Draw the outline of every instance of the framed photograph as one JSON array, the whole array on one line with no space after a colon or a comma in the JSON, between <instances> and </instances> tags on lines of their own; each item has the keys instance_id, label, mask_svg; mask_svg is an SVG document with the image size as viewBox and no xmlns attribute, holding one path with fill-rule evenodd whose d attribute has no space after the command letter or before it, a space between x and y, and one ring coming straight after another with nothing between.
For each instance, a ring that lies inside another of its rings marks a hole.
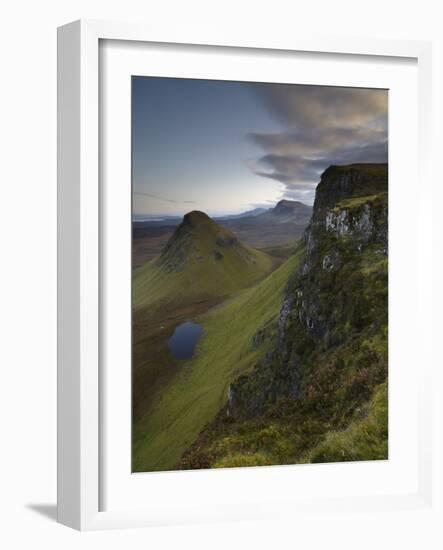
<instances>
[{"instance_id":1,"label":"framed photograph","mask_svg":"<svg viewBox=\"0 0 443 550\"><path fill-rule=\"evenodd\" d=\"M82 21L58 29L59 326L58 389L58 521L81 530L287 516L308 511L384 510L431 507L431 336L420 319L431 312L427 297L432 249L425 237L432 224L427 208L431 195L428 154L430 139L430 47L428 43L304 36L282 37L280 43L240 40L219 42L202 37L162 36L139 25Z\"/></svg>"}]
</instances>

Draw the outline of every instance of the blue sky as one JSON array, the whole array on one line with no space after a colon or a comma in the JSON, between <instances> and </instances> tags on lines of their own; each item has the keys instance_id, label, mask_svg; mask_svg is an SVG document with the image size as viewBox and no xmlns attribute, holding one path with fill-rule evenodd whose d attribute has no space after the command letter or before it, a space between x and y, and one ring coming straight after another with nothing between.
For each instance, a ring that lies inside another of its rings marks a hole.
<instances>
[{"instance_id":1,"label":"blue sky","mask_svg":"<svg viewBox=\"0 0 443 550\"><path fill-rule=\"evenodd\" d=\"M259 206L270 207L283 197L312 204L316 184L322 172L330 163L387 161L387 91L326 87L251 83L148 77L133 77L132 138L133 212L135 216L182 215L191 210L202 210L211 215L237 213Z\"/></svg>"}]
</instances>

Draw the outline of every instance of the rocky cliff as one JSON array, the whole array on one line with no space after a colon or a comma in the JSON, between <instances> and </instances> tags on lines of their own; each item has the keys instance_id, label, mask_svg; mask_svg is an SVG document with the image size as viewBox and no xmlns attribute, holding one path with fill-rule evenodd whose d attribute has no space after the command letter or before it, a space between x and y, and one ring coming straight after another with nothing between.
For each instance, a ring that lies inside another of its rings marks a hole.
<instances>
[{"instance_id":1,"label":"rocky cliff","mask_svg":"<svg viewBox=\"0 0 443 550\"><path fill-rule=\"evenodd\" d=\"M261 413L265 405L284 397L306 399L314 392L319 396L341 390L363 375L368 378L368 385L363 392L367 398L374 386L386 377L386 357L377 356L371 361L374 348L370 343L372 338L385 340L384 333L387 329L387 250L388 236L387 165L352 165L343 167L332 166L324 172L317 189L312 219L303 237L303 260L289 281L278 321L278 338L273 350L254 370L238 379L229 389L228 414L247 417ZM322 378L327 374L332 377L332 386L323 387ZM352 356L353 348L358 349L359 365ZM359 367L370 363L370 372L363 372Z\"/></svg>"}]
</instances>

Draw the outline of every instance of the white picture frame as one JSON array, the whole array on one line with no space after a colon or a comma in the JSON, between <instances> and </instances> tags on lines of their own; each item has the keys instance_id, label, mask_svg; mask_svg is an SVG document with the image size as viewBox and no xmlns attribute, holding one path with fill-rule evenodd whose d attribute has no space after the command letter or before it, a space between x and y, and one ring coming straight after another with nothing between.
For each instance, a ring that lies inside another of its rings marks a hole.
<instances>
[{"instance_id":1,"label":"white picture frame","mask_svg":"<svg viewBox=\"0 0 443 550\"><path fill-rule=\"evenodd\" d=\"M100 283L102 262L100 213L102 209L99 171L100 143L99 112L100 40L126 41L129 45L142 42L229 48L230 55L252 49L284 54L288 52L330 53L339 56L367 56L412 59L417 63L418 99L418 176L420 201L423 207L431 198L429 163L431 115L431 47L429 43L351 38L334 38L300 34L277 39L209 39L205 36L187 36L185 30L167 37L144 25L95 21L79 21L60 27L58 34L58 232L58 282L58 522L80 530L159 525L205 521L283 516L301 508L305 511L326 511L332 507L345 511L358 508L364 511L430 507L432 502L431 387L432 357L424 358L417 386L418 464L417 483L413 490L376 495L350 495L325 498L317 495L298 503L265 495L260 501L252 499L247 509L233 506L231 512L214 498L200 507L134 507L125 503L110 510L102 510L100 485L103 481L103 454L102 430L100 335L101 328L100 307L101 295ZM421 217L416 261L422 266L420 286L416 289L421 314L429 313L429 295L424 294L432 250L422 237L432 226L430 218ZM192 484L212 483L207 477L193 475ZM280 467L281 476L285 476L291 467ZM190 473L168 473L177 479ZM229 473L238 480L242 470ZM156 478L155 489L162 485L162 478Z\"/></svg>"}]
</instances>

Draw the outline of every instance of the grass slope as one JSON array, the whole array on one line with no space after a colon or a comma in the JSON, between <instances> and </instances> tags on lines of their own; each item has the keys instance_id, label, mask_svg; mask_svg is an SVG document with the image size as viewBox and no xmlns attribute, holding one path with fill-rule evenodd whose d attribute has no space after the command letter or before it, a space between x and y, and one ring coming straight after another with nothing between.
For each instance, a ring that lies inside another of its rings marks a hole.
<instances>
[{"instance_id":1,"label":"grass slope","mask_svg":"<svg viewBox=\"0 0 443 550\"><path fill-rule=\"evenodd\" d=\"M370 387L369 400L362 406L355 407L351 413L343 415L342 410L343 404L351 403L350 391L359 395L363 385L368 386L367 380L361 381L359 374L349 375L348 388L343 388L344 394L338 398L335 392L323 399L327 385L333 386L337 377L336 360L332 355L319 370L319 392L304 402L299 400L282 399L266 408L261 416L247 420L238 420L220 413L215 421L201 433L198 440L186 453L180 465L182 469L239 467L284 464L318 463L367 460L384 460L388 458L388 408L387 381ZM336 357L341 357L345 350L335 350ZM359 353L354 349L347 349L347 353ZM357 356L356 363L361 359Z\"/></svg>"},{"instance_id":2,"label":"grass slope","mask_svg":"<svg viewBox=\"0 0 443 550\"><path fill-rule=\"evenodd\" d=\"M379 386L369 404L366 415L362 418L352 422L346 430L329 432L323 441L307 454L303 461L313 463L370 460L382 460L388 458L388 392L387 381Z\"/></svg>"},{"instance_id":3,"label":"grass slope","mask_svg":"<svg viewBox=\"0 0 443 550\"><path fill-rule=\"evenodd\" d=\"M301 414L288 402L281 402L278 407L271 407L264 417L259 420L246 422L233 432L225 418L219 422L225 425L223 437L213 440L206 452L208 464L216 468L255 466L298 463L322 463L367 460L383 460L388 458L388 407L387 382L377 387L373 397L345 429L325 431L326 426L314 418Z\"/></svg>"},{"instance_id":4,"label":"grass slope","mask_svg":"<svg viewBox=\"0 0 443 550\"><path fill-rule=\"evenodd\" d=\"M133 283L133 304L135 309L161 302L173 301L175 306L217 296L226 297L241 289L254 284L273 268L273 260L266 254L241 243L233 233L217 224L202 212L193 212L186 215L183 222L173 234L160 257L149 262L135 271Z\"/></svg>"},{"instance_id":5,"label":"grass slope","mask_svg":"<svg viewBox=\"0 0 443 550\"><path fill-rule=\"evenodd\" d=\"M154 400L150 408L135 426L133 464L133 471L152 471L174 469L185 450L193 443L204 426L214 418L226 402L228 384L241 373L252 367L266 350L267 339L257 347L252 345L254 335L265 326L269 326L276 318L279 312L285 286L289 276L295 269L299 260L299 256L293 256L256 286L243 291L236 297L213 309L198 319L204 325L204 335L200 343L195 359L185 364L170 383Z\"/></svg>"}]
</instances>

